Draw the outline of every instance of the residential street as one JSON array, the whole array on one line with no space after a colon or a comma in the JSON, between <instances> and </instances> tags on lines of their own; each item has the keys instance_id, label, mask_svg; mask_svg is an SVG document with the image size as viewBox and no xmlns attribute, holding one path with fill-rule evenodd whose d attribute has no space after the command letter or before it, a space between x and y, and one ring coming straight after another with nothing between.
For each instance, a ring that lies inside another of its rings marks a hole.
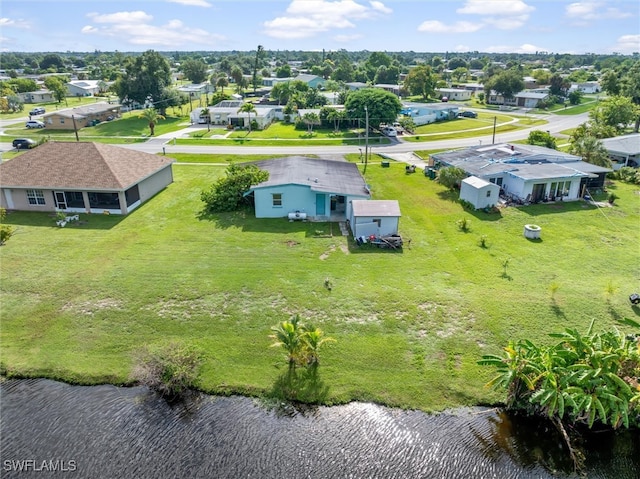
<instances>
[{"instance_id":1,"label":"residential street","mask_svg":"<svg viewBox=\"0 0 640 479\"><path fill-rule=\"evenodd\" d=\"M179 131L149 139L147 142L120 146L150 153L158 153L164 151L168 156L172 153L233 154L287 155L291 154L342 155L349 153L358 153L361 147L355 146L275 146L268 147L262 146L210 146L173 145L172 138L181 136L182 132ZM445 149L451 149L482 144L492 144L492 134L482 136L470 138L439 140L424 142L407 142L401 141L386 145L370 144L371 151L375 153L387 154L406 153L418 150ZM573 128L588 120L588 112L577 115L559 115L549 114L540 117L548 121L548 124L496 135L495 143L502 143L519 140L527 137L531 130L542 129L556 135L561 131ZM11 143L5 142L0 142L0 153L12 149ZM194 125L183 131L192 131L198 127ZM7 121L0 120L0 131ZM9 123L16 123L16 119L12 119Z\"/></svg>"}]
</instances>

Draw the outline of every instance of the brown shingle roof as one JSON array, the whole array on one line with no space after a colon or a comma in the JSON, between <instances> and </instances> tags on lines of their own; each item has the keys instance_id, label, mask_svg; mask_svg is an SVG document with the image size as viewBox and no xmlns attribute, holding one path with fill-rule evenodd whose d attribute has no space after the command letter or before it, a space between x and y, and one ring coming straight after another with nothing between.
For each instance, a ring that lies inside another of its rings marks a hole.
<instances>
[{"instance_id":1,"label":"brown shingle roof","mask_svg":"<svg viewBox=\"0 0 640 479\"><path fill-rule=\"evenodd\" d=\"M28 151L17 157L0 165L0 186L4 188L9 187L52 189L79 189L124 190L174 162L172 158L160 156L106 144L83 142L49 142Z\"/></svg>"}]
</instances>

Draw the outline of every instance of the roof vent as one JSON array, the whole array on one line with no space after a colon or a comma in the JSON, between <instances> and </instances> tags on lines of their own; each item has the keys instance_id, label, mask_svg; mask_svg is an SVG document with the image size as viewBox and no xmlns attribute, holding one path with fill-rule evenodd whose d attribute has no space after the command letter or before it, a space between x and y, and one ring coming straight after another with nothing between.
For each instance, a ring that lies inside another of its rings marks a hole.
<instances>
[{"instance_id":1,"label":"roof vent","mask_svg":"<svg viewBox=\"0 0 640 479\"><path fill-rule=\"evenodd\" d=\"M318 183L318 178L315 178L314 181L316 183Z\"/></svg>"}]
</instances>

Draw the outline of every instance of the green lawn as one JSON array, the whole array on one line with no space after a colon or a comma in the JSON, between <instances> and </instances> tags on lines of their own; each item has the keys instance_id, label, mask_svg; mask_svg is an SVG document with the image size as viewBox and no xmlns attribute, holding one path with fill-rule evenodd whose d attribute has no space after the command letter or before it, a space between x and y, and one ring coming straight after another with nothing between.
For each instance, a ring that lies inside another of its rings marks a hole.
<instances>
[{"instance_id":1,"label":"green lawn","mask_svg":"<svg viewBox=\"0 0 640 479\"><path fill-rule=\"evenodd\" d=\"M501 396L483 387L493 371L475 365L482 354L498 353L508 340L526 337L539 342L550 341L546 334L570 326L584 330L595 317L597 329L613 327L622 316L638 317L626 298L637 288L640 199L636 187L621 184L610 187L618 195L617 206L600 209L580 202L503 209L499 214L463 211L450 193L421 174L406 175L403 163L382 169L375 154L366 175L375 199L398 198L402 209L401 232L410 243L400 252L358 247L340 234L337 225L257 218L244 212L202 216L199 194L224 172L224 166L174 164L174 183L127 217L82 214L80 224L59 229L49 214L13 212L6 219L17 232L0 251L0 289L2 296L1 363L10 374L51 377L84 383L129 381L134 355L143 345L178 340L197 345L207 356L200 387L214 393L263 394L274 389L287 368L282 350L270 348L269 327L297 313L338 340L321 354L320 374L306 398L329 403L363 400L427 410L498 401ZM542 241L524 239L522 226L530 222L542 226ZM470 218L470 232L460 232L455 221ZM211 162L226 163L229 157L206 156ZM479 239L486 234L488 248L479 247ZM326 277L333 283L331 292L324 287ZM559 286L553 297L550 290L552 284Z\"/></svg>"},{"instance_id":2,"label":"green lawn","mask_svg":"<svg viewBox=\"0 0 640 479\"><path fill-rule=\"evenodd\" d=\"M150 132L147 121L138 117L141 111L124 113L122 118L111 121L99 123L98 125L79 129L78 134L80 141L90 141L121 144L146 141L149 137ZM43 137L58 141L76 141L74 130L40 129L26 129L22 123L18 123L5 128L5 142L20 137L28 137L37 141ZM179 130L189 125L188 118L167 116L164 120L159 120L155 127L155 136Z\"/></svg>"}]
</instances>

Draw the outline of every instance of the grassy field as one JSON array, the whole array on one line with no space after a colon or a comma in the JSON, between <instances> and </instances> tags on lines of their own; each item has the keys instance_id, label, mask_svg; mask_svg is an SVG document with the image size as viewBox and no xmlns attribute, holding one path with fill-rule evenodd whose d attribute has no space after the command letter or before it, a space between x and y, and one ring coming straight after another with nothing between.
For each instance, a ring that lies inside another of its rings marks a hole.
<instances>
[{"instance_id":1,"label":"grassy field","mask_svg":"<svg viewBox=\"0 0 640 479\"><path fill-rule=\"evenodd\" d=\"M626 297L638 288L640 196L636 187L617 183L609 188L619 196L616 206L599 208L580 202L537 205L524 208L507 208L493 214L464 211L447 190L420 174L406 175L403 163L380 169L375 154L366 174L375 199L398 198L402 211L400 231L409 243L401 252L358 247L333 224L255 218L247 212L203 216L199 193L224 173L224 166L174 164L175 182L127 217L82 214L80 224L59 229L49 214L13 212L6 218L17 232L0 251L2 305L1 366L12 374L50 377L84 383L128 383L135 354L144 345L177 340L197 346L206 356L200 387L214 393L267 394L277 388L287 370L283 352L270 347L269 327L296 313L338 340L322 353L319 375L299 383L301 398L330 404L359 399L425 410L499 401L501 396L483 387L493 371L475 365L482 354L498 353L508 340L526 337L539 342L550 341L546 334L570 326L584 330L594 317L598 328L611 328L624 316L637 318ZM531 223L542 226L542 240L532 241L523 238L523 225ZM470 219L470 231L462 233L455 222L462 218ZM229 159L206 155L210 162L226 163ZM333 283L331 292L324 287L326 277ZM487 248L480 247L480 237L487 237Z\"/></svg>"}]
</instances>

